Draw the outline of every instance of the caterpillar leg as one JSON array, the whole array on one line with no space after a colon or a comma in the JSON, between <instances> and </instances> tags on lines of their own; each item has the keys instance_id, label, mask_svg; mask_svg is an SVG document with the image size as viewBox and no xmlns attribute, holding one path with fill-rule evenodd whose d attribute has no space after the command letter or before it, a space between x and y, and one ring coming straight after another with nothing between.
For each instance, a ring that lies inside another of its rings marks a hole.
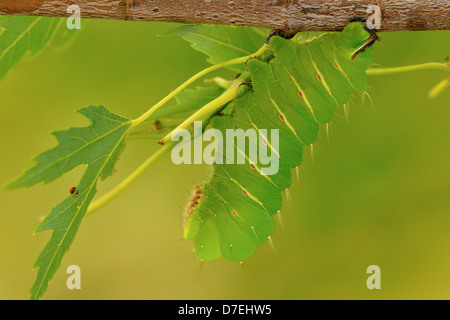
<instances>
[{"instance_id":1,"label":"caterpillar leg","mask_svg":"<svg viewBox=\"0 0 450 320\"><path fill-rule=\"evenodd\" d=\"M349 19L349 23L356 22L361 22L366 23L367 19L364 17L359 16L355 16Z\"/></svg>"},{"instance_id":2,"label":"caterpillar leg","mask_svg":"<svg viewBox=\"0 0 450 320\"><path fill-rule=\"evenodd\" d=\"M256 57L251 57L245 61L244 65L246 70L249 68L247 66L249 61L254 59L261 60Z\"/></svg>"},{"instance_id":3,"label":"caterpillar leg","mask_svg":"<svg viewBox=\"0 0 450 320\"><path fill-rule=\"evenodd\" d=\"M253 85L251 81L245 81L247 82L243 82L239 84L239 89L242 86L247 86L249 90L253 91Z\"/></svg>"},{"instance_id":4,"label":"caterpillar leg","mask_svg":"<svg viewBox=\"0 0 450 320\"><path fill-rule=\"evenodd\" d=\"M283 38L288 40L294 37L295 35L295 33L293 33L286 31L278 29L272 29L266 40L266 44L268 44L270 43L270 39L274 36L279 36Z\"/></svg>"}]
</instances>

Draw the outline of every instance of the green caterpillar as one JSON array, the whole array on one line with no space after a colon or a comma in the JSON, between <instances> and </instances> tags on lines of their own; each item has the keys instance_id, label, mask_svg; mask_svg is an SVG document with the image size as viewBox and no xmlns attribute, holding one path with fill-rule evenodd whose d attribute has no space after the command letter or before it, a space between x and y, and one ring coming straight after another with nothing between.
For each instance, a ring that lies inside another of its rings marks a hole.
<instances>
[{"instance_id":1,"label":"green caterpillar","mask_svg":"<svg viewBox=\"0 0 450 320\"><path fill-rule=\"evenodd\" d=\"M223 133L228 129L254 129L259 133L259 137L272 152L278 152L279 170L274 176L262 174L263 163L229 164L214 164L214 172L209 182L197 187L194 196L196 201L191 201L186 215L184 239L194 240L194 248L201 262L221 257L236 262L243 262L253 254L259 245L271 239L275 229L273 215L281 212L282 204L282 193L291 185L291 170L298 170L302 161L303 147L312 145L316 139L320 125L327 125L332 119L337 106L342 106L348 103L354 90L365 91L367 82L366 71L372 63L371 57L372 45L378 38L374 32L365 28L361 22L352 22L340 33L324 33L312 38L299 41L289 40L276 36L271 38L269 42L273 58L266 62L254 59L248 61L247 68L250 76L251 88L231 105L232 110L230 114L214 117L211 121L212 127L218 129ZM261 129L279 129L279 149L275 150L271 145L271 138ZM248 154L250 147L246 146L246 150L239 150L235 144L236 153Z\"/></svg>"}]
</instances>

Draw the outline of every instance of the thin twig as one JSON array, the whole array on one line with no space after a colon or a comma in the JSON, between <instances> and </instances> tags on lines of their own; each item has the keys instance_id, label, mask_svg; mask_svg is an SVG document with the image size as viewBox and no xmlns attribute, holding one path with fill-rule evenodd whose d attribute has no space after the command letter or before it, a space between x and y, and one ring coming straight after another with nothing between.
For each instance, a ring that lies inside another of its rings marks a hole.
<instances>
[{"instance_id":1,"label":"thin twig","mask_svg":"<svg viewBox=\"0 0 450 320\"><path fill-rule=\"evenodd\" d=\"M435 30L450 30L450 0L418 0L414 1L408 0L314 0L196 0L19 0L0 0L0 14L63 17L70 16L66 11L69 5L78 5L81 10L81 18L96 18L122 20L179 22L188 23L220 24L263 27L294 32L301 31L340 30L348 23L349 19L354 17L367 18L372 14L367 12L369 5L377 5L380 9L382 19L380 31Z\"/></svg>"}]
</instances>

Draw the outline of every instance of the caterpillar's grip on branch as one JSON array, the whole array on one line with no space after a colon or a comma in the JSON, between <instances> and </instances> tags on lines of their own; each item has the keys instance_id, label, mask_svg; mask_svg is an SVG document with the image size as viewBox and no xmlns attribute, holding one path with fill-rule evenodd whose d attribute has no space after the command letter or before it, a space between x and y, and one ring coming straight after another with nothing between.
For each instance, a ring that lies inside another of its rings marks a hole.
<instances>
[{"instance_id":1,"label":"caterpillar's grip on branch","mask_svg":"<svg viewBox=\"0 0 450 320\"><path fill-rule=\"evenodd\" d=\"M361 52L362 52L367 48L373 45L375 42L380 40L379 37L375 31L367 27L365 24L364 29L370 33L370 37L354 52L351 58L353 61L357 55Z\"/></svg>"},{"instance_id":2,"label":"caterpillar's grip on branch","mask_svg":"<svg viewBox=\"0 0 450 320\"><path fill-rule=\"evenodd\" d=\"M190 207L190 213L185 225L185 238L193 240L196 253L202 261L223 257L228 260L241 262L249 258L255 251L258 246L272 237L275 228L272 216L281 212L282 202L281 194L291 185L291 169L298 169L302 162L303 147L312 145L317 137L319 126L327 124L332 120L337 106L342 106L348 103L354 90L365 91L367 82L366 71L372 63L371 57L372 45L377 38L375 33L366 29L360 21L349 24L342 32L323 34L312 39L297 39L287 40L277 36L270 37L269 45L274 58L268 62L252 59L247 64L253 89L235 101L231 115L213 118L211 124L225 135L226 129L255 129L269 147L273 141L270 136L263 136L263 130L279 129L279 169L277 173L269 176L262 174L263 163L229 164L214 164L214 172L210 181L203 185L201 201ZM240 150L235 144L234 149L238 152L248 151L250 147L246 146L246 150Z\"/></svg>"}]
</instances>

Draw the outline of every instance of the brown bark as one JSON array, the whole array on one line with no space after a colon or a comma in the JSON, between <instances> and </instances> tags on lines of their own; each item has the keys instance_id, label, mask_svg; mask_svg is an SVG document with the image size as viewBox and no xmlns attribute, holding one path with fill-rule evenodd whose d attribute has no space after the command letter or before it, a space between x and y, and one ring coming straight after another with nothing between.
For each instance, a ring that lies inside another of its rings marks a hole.
<instances>
[{"instance_id":1,"label":"brown bark","mask_svg":"<svg viewBox=\"0 0 450 320\"><path fill-rule=\"evenodd\" d=\"M450 30L450 0L359 0L349 1L341 0L317 1L295 0L0 0L0 14L63 17L70 16L66 12L68 5L80 5L82 18L94 18L141 21L154 21L219 24L266 27L290 31L313 30L341 30L351 17L368 17L367 6L371 4L380 6L382 16L381 31L432 30Z\"/></svg>"}]
</instances>

